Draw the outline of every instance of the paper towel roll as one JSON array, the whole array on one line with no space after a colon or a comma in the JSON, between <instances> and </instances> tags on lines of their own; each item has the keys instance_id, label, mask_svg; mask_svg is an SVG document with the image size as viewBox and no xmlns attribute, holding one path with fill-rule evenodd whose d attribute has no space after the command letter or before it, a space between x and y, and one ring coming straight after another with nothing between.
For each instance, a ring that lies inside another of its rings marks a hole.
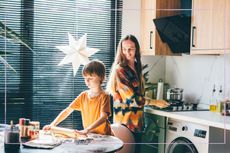
<instances>
[{"instance_id":1,"label":"paper towel roll","mask_svg":"<svg viewBox=\"0 0 230 153\"><path fill-rule=\"evenodd\" d=\"M159 100L163 100L163 94L164 82L160 79L157 86L157 95L156 99Z\"/></svg>"}]
</instances>

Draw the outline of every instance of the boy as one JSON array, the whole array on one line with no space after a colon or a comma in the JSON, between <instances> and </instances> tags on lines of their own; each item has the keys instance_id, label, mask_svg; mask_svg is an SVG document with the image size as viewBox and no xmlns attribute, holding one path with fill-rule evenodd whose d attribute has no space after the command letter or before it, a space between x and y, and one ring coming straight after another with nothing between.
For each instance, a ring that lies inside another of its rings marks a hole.
<instances>
[{"instance_id":1,"label":"boy","mask_svg":"<svg viewBox=\"0 0 230 153\"><path fill-rule=\"evenodd\" d=\"M50 125L43 126L43 130L49 130L53 127L57 125L65 119L75 110L81 111L82 119L84 130L75 130L71 131L76 135L81 134L85 135L90 132L99 134L108 135L112 135L110 124L108 120L108 116L109 116L111 112L110 107L110 96L102 89L101 85L105 77L105 67L103 63L95 60L88 63L88 64L83 67L82 74L84 78L86 86L87 85L89 89L90 90L83 91L67 108L62 111Z\"/></svg>"}]
</instances>

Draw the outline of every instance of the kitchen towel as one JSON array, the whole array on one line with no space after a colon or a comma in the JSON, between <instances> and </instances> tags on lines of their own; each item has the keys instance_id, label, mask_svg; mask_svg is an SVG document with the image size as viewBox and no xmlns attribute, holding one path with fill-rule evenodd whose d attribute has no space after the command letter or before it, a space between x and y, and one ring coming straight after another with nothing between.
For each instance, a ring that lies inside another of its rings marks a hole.
<instances>
[{"instance_id":1,"label":"kitchen towel","mask_svg":"<svg viewBox=\"0 0 230 153\"><path fill-rule=\"evenodd\" d=\"M159 100L163 100L163 93L164 83L162 79L161 78L158 82L157 89L157 95L156 99Z\"/></svg>"}]
</instances>

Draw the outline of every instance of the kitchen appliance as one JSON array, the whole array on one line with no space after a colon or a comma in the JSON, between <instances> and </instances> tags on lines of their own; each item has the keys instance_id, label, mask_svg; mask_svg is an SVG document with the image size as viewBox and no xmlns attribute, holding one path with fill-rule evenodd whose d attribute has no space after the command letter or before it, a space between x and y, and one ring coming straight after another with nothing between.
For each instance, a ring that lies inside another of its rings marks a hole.
<instances>
[{"instance_id":1,"label":"kitchen appliance","mask_svg":"<svg viewBox=\"0 0 230 153\"><path fill-rule=\"evenodd\" d=\"M167 94L166 98L168 103L170 104L169 107L165 108L165 110L172 111L189 111L198 110L197 105L198 104L192 104L194 103L189 104L184 102L183 99L183 89L181 88L171 88L167 90Z\"/></svg>"},{"instance_id":2,"label":"kitchen appliance","mask_svg":"<svg viewBox=\"0 0 230 153\"><path fill-rule=\"evenodd\" d=\"M179 53L183 52L184 53L188 53L190 50L190 38L191 20L191 16L187 16L187 15L182 14L180 15L176 15L172 16L162 17L155 19L153 19L153 21L159 34L162 41L167 43L169 47L172 51L174 53Z\"/></svg>"},{"instance_id":3,"label":"kitchen appliance","mask_svg":"<svg viewBox=\"0 0 230 153\"><path fill-rule=\"evenodd\" d=\"M172 101L168 102L171 104L169 106L165 108L161 108L154 106L150 105L152 106L146 106L144 107L149 108L151 109L165 111L169 112L184 111L209 111L209 109L205 109L205 108L198 107L198 104L193 103L189 104L184 104L184 102L182 101Z\"/></svg>"},{"instance_id":4,"label":"kitchen appliance","mask_svg":"<svg viewBox=\"0 0 230 153\"><path fill-rule=\"evenodd\" d=\"M165 153L218 153L225 153L229 152L230 148L230 131L226 131L223 129L216 128L205 125L197 124L180 120L173 119L169 118L166 127L167 125L166 132L166 144ZM226 137L226 141L224 141L225 139Z\"/></svg>"},{"instance_id":5,"label":"kitchen appliance","mask_svg":"<svg viewBox=\"0 0 230 153\"><path fill-rule=\"evenodd\" d=\"M183 89L181 88L171 88L167 90L167 100L170 101L170 100L173 101L182 101L183 99Z\"/></svg>"}]
</instances>

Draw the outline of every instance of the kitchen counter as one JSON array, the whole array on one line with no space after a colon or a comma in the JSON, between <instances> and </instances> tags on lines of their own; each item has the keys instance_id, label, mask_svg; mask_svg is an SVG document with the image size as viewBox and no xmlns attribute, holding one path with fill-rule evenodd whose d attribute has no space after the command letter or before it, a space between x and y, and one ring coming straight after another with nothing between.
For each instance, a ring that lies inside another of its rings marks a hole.
<instances>
[{"instance_id":1,"label":"kitchen counter","mask_svg":"<svg viewBox=\"0 0 230 153\"><path fill-rule=\"evenodd\" d=\"M176 119L181 120L187 121L200 124L206 125L214 127L219 128L230 130L230 116L222 116L221 114L213 112L207 111L187 111L173 112L169 112L160 110L156 110L147 106L145 107L144 108L144 112L150 113L158 115Z\"/></svg>"}]
</instances>

